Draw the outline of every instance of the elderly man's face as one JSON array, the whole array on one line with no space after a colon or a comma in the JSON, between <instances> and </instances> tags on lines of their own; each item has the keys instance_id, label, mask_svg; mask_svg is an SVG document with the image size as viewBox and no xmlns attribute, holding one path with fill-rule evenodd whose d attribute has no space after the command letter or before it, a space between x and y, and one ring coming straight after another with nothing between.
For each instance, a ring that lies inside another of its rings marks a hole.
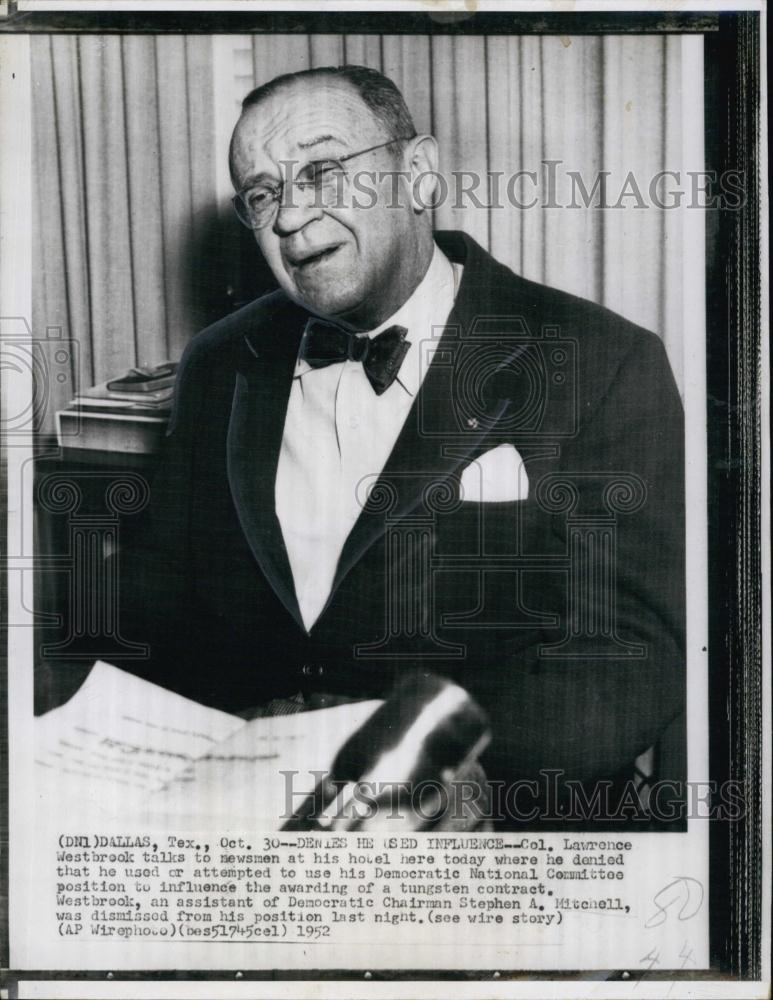
<instances>
[{"instance_id":1,"label":"elderly man's face","mask_svg":"<svg viewBox=\"0 0 773 1000\"><path fill-rule=\"evenodd\" d=\"M426 255L427 224L420 208L410 202L411 183L405 183L396 199L394 177L385 177L379 184L369 175L367 185L378 192L376 196L359 194L360 205L353 204L354 190L326 205L296 190L285 196L273 223L256 231L256 240L281 287L292 298L313 311L345 320L362 329L376 326L403 303L422 276L417 271ZM338 159L392 139L348 82L321 77L294 81L246 112L237 126L233 147L233 172L239 189L263 179L275 183L288 176L288 161L292 177L311 161ZM396 153L393 145L364 154L345 165L348 175L358 171L389 173L410 167L411 151Z\"/></svg>"}]
</instances>

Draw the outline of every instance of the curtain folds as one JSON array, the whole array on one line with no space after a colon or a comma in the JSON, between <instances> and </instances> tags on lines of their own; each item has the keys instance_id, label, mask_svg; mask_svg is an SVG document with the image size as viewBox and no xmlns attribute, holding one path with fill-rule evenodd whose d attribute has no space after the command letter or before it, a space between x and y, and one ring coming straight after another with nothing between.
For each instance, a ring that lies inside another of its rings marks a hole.
<instances>
[{"instance_id":1,"label":"curtain folds","mask_svg":"<svg viewBox=\"0 0 773 1000\"><path fill-rule=\"evenodd\" d=\"M700 82L696 80L694 106L683 91L682 38L669 36L303 35L32 36L35 175L34 250L38 277L33 318L37 331L54 326L79 342L76 386L103 380L130 366L178 357L189 338L232 304L240 272L258 269L257 253L228 213L227 141L244 93L281 72L347 61L372 66L392 77L405 95L419 131L436 134L450 191L434 212L437 228L461 227L520 274L605 304L664 337L678 381L681 377L682 279L681 213L652 206L648 187L659 170L701 169L702 164L686 164L681 135L684 114L703 114ZM584 205L583 190L591 192L605 172L609 201L628 191L617 208ZM648 204L642 209L625 180L630 173ZM56 406L66 405L66 387L53 387Z\"/></svg>"},{"instance_id":2,"label":"curtain folds","mask_svg":"<svg viewBox=\"0 0 773 1000\"><path fill-rule=\"evenodd\" d=\"M682 382L682 216L680 210L662 210L652 200L652 189L662 198L666 188L654 178L665 169L679 174L679 186L690 192L685 170L701 170L704 164L687 162L681 136L685 102L682 81L682 37L665 35L608 36L346 35L281 36L241 36L232 43L251 52L252 79L241 77L228 105L235 122L240 96L281 72L350 61L370 66L390 75L405 96L418 130L433 133L440 143L442 172L458 172L448 186L469 190L475 176L483 178L473 195L447 198L434 212L437 228L463 228L503 262L526 277L599 302L662 336L680 387ZM702 80L695 80L691 114L702 116ZM601 177L609 207L602 209L592 192Z\"/></svg>"},{"instance_id":3,"label":"curtain folds","mask_svg":"<svg viewBox=\"0 0 773 1000\"><path fill-rule=\"evenodd\" d=\"M178 355L203 320L196 298L194 268L203 264L190 258L203 218L211 208L214 191L212 130L214 113L210 39L202 36L91 36L59 35L32 37L35 196L34 255L40 280L34 299L33 320L36 330L54 326L77 342L79 358L73 376L76 388L103 380L137 364L151 364ZM52 386L55 405L48 412L67 403L71 386Z\"/></svg>"}]
</instances>

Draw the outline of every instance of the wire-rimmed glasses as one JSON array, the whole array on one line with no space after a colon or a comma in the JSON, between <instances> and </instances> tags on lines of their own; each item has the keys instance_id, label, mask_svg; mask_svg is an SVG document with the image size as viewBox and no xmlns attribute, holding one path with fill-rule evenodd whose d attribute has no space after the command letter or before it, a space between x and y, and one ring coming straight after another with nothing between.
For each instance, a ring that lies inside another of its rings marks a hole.
<instances>
[{"instance_id":1,"label":"wire-rimmed glasses","mask_svg":"<svg viewBox=\"0 0 773 1000\"><path fill-rule=\"evenodd\" d=\"M396 143L415 138L415 134L411 136L394 138L371 147L340 157L311 161L300 168L294 179L288 184L284 181L277 182L263 181L247 185L233 196L232 202L237 215L242 223L250 229L257 230L265 228L274 222L280 205L293 205L288 201L284 201L286 188L296 189L307 198L313 194L313 205L323 207L342 203L344 187L349 179L344 164L353 159Z\"/></svg>"}]
</instances>

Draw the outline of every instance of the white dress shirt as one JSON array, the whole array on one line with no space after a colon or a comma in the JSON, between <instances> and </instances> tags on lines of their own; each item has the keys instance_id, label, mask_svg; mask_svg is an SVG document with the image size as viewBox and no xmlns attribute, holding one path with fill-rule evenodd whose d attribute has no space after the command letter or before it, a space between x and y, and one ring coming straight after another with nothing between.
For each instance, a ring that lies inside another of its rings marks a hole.
<instances>
[{"instance_id":1,"label":"white dress shirt","mask_svg":"<svg viewBox=\"0 0 773 1000\"><path fill-rule=\"evenodd\" d=\"M341 551L367 497L367 492L383 470L426 373L433 349L451 310L461 270L436 247L430 265L422 281L399 310L377 328L362 335L372 337L395 323L408 329L406 340L411 344L393 384L380 396L375 393L360 362L347 361L315 369L299 356L289 398L275 484L275 504L293 576L297 599L305 627L309 632L328 602Z\"/></svg>"}]
</instances>

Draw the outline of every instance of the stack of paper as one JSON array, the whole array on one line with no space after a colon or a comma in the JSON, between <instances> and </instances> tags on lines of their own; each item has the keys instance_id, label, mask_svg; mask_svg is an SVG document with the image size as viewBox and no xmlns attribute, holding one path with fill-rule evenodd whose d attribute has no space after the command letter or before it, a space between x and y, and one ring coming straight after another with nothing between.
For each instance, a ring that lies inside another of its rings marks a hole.
<instances>
[{"instance_id":1,"label":"stack of paper","mask_svg":"<svg viewBox=\"0 0 773 1000\"><path fill-rule=\"evenodd\" d=\"M287 813L316 785L315 772L328 770L343 742L371 716L381 702L373 700L291 715L255 719L250 721L202 705L99 661L72 700L36 720L35 751L39 803L63 816L76 810L80 817L100 821L129 820L157 825L204 829L237 823L278 830Z\"/></svg>"}]
</instances>

